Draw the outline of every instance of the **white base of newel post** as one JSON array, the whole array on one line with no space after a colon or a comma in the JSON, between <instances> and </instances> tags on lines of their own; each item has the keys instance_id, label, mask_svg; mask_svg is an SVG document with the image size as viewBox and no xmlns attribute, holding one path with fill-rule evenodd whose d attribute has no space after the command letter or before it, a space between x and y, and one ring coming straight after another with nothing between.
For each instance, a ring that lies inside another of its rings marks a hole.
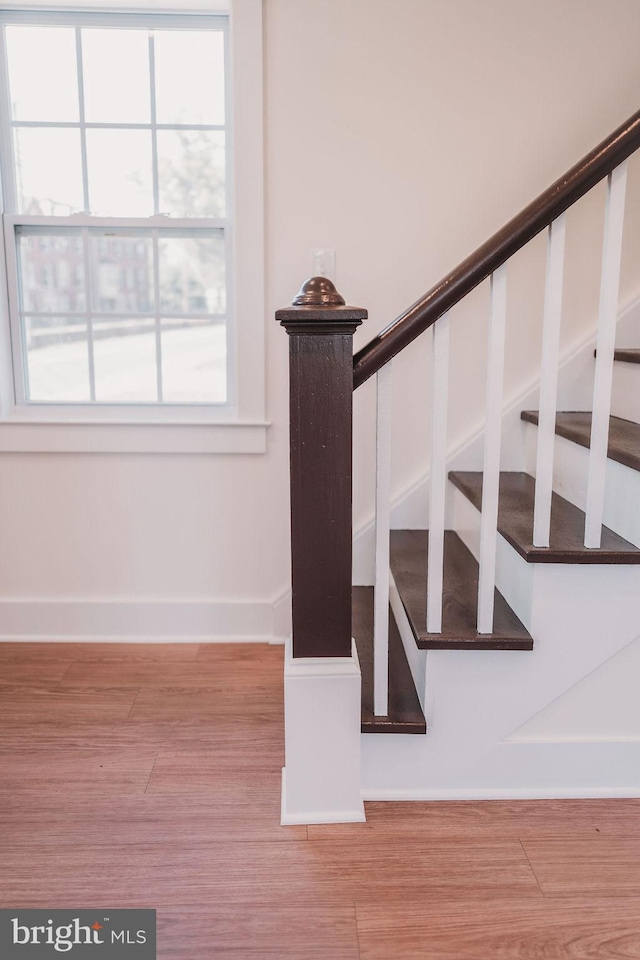
<instances>
[{"instance_id":1,"label":"white base of newel post","mask_svg":"<svg viewBox=\"0 0 640 960\"><path fill-rule=\"evenodd\" d=\"M361 791L361 674L355 646L352 642L352 656L348 658L293 658L291 638L286 643L285 662L285 765L283 769L281 824L301 824L364 821L365 817Z\"/></svg>"}]
</instances>

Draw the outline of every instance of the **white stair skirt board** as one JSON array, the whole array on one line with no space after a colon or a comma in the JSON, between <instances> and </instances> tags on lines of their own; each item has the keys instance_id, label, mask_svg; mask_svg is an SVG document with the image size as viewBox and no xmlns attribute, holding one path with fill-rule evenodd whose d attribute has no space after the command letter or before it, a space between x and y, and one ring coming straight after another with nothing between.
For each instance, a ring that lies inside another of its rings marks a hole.
<instances>
[{"instance_id":1,"label":"white stair skirt board","mask_svg":"<svg viewBox=\"0 0 640 960\"><path fill-rule=\"evenodd\" d=\"M637 691L637 679L640 674L640 637L638 637L589 674L567 692L552 702L509 736L508 741L537 743L550 742L633 742L640 745L640 702ZM601 702L607 705L606 711L593 707Z\"/></svg>"},{"instance_id":2,"label":"white stair skirt board","mask_svg":"<svg viewBox=\"0 0 640 960\"><path fill-rule=\"evenodd\" d=\"M285 644L285 733L286 753L283 771L281 818L282 825L363 821L365 817L361 793L360 769L361 735L361 675L355 644L350 658L293 658L291 640Z\"/></svg>"},{"instance_id":3,"label":"white stair skirt board","mask_svg":"<svg viewBox=\"0 0 640 960\"><path fill-rule=\"evenodd\" d=\"M428 651L426 678L429 731L426 737L363 736L363 795L368 799L416 799L584 796L640 796L640 743L636 741L639 725L635 717L624 726L624 712L614 732L617 739L603 742L600 734L587 730L581 743L567 742L565 720L553 727L553 704L590 676L592 702L599 715L607 711L611 687L604 664L640 635L640 568L631 566L528 564L499 536L496 571L498 587L518 612L534 636L534 651ZM514 734L549 708L541 741L514 739ZM462 521L459 532L473 553L478 551L479 533L460 506L455 516Z\"/></svg>"},{"instance_id":4,"label":"white stair skirt board","mask_svg":"<svg viewBox=\"0 0 640 960\"><path fill-rule=\"evenodd\" d=\"M606 526L636 545L640 547L640 472L608 458L606 468L605 493L603 521ZM589 450L565 438L556 436L555 445L553 490L584 511L586 503L587 477ZM527 463L525 471L535 476L535 425L526 423L527 445Z\"/></svg>"},{"instance_id":5,"label":"white stair skirt board","mask_svg":"<svg viewBox=\"0 0 640 960\"><path fill-rule=\"evenodd\" d=\"M363 793L364 801L412 801L575 799L640 798L640 742L616 741L514 743L504 740L470 763L462 775L456 773L439 781L434 778L430 782L412 785L370 785L365 778ZM363 759L365 767L369 758L365 749ZM375 738L369 735L367 741Z\"/></svg>"}]
</instances>

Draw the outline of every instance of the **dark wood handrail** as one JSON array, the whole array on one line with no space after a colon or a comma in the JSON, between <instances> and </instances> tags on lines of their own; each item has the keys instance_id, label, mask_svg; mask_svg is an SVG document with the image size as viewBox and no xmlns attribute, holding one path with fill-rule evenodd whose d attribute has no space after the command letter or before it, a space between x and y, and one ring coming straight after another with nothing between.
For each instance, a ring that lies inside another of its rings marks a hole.
<instances>
[{"instance_id":1,"label":"dark wood handrail","mask_svg":"<svg viewBox=\"0 0 640 960\"><path fill-rule=\"evenodd\" d=\"M640 147L640 111L638 111L600 144L461 263L427 293L354 355L354 390L364 382L492 273Z\"/></svg>"}]
</instances>

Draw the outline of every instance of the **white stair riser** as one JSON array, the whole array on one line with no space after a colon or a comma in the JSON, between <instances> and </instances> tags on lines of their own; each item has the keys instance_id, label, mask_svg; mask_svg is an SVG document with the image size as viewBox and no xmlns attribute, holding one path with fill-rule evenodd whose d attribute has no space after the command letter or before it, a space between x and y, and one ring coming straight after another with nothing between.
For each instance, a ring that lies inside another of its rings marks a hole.
<instances>
[{"instance_id":1,"label":"white stair riser","mask_svg":"<svg viewBox=\"0 0 640 960\"><path fill-rule=\"evenodd\" d=\"M615 361L614 367L612 397L612 414L624 419L640 422L640 364L635 364Z\"/></svg>"},{"instance_id":2,"label":"white stair riser","mask_svg":"<svg viewBox=\"0 0 640 960\"><path fill-rule=\"evenodd\" d=\"M629 541L640 547L640 472L613 460L608 459L605 485L604 524ZM586 501L587 475L589 455L589 449L562 437L556 436L554 448L554 491L584 511ZM526 423L526 458L525 471L535 476L537 429L535 425Z\"/></svg>"}]
</instances>

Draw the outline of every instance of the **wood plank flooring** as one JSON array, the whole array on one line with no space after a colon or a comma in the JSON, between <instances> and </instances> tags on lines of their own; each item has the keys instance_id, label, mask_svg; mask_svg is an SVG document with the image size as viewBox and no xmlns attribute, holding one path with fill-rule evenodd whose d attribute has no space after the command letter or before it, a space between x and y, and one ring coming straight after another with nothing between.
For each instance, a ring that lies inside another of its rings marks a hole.
<instances>
[{"instance_id":1,"label":"wood plank flooring","mask_svg":"<svg viewBox=\"0 0 640 960\"><path fill-rule=\"evenodd\" d=\"M152 907L158 909L159 957L180 960L451 960L566 958L640 958L640 800L419 803L367 803L367 823L283 828L279 825L280 768L283 762L282 648L263 645L208 645L0 644L0 906Z\"/></svg>"}]
</instances>

